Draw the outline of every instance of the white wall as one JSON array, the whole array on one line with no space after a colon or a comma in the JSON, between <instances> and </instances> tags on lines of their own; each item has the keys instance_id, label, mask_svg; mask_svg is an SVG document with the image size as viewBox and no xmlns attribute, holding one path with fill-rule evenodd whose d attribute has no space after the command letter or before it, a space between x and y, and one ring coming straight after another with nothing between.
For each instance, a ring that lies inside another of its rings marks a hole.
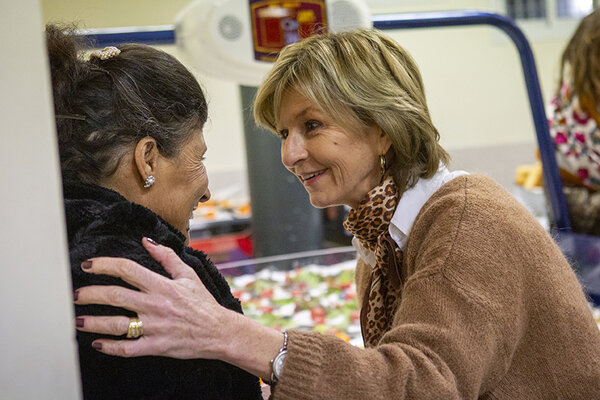
<instances>
[{"instance_id":1,"label":"white wall","mask_svg":"<svg viewBox=\"0 0 600 400\"><path fill-rule=\"evenodd\" d=\"M2 276L0 280L0 393L1 399L75 399L80 397L79 374L76 361L74 321L64 222L57 153L50 100L49 77L39 3L34 0L0 0L0 29L0 123L1 127L0 159L0 261Z\"/></svg>"}]
</instances>

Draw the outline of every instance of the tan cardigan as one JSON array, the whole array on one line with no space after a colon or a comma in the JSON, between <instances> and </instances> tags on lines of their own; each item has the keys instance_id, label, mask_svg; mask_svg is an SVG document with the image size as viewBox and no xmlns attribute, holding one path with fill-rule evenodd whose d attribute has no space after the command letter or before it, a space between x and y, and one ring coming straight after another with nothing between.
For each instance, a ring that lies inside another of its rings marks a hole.
<instances>
[{"instance_id":1,"label":"tan cardigan","mask_svg":"<svg viewBox=\"0 0 600 400\"><path fill-rule=\"evenodd\" d=\"M290 331L288 352L280 380L274 391L273 399L428 399L527 399L600 399L600 333L574 274L554 242L531 215L497 184L484 176L469 175L456 178L442 187L424 205L414 223L403 259L404 286L402 299L391 330L384 335L378 347L371 349L356 348L331 335L300 331ZM368 270L363 263L356 272L359 286Z\"/></svg>"}]
</instances>

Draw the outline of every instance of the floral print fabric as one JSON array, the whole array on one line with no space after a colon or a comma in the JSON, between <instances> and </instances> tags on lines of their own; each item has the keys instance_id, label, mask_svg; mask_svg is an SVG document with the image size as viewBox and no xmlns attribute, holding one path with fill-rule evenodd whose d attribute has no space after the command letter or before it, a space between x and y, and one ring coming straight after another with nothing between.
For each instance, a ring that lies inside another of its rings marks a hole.
<instances>
[{"instance_id":1,"label":"floral print fabric","mask_svg":"<svg viewBox=\"0 0 600 400\"><path fill-rule=\"evenodd\" d=\"M582 106L582 102L578 95L573 91L572 85L568 79L563 79L560 90L551 101L549 122L551 135L556 145L556 156L559 167L572 175L579 177L582 183L589 188L596 190L600 189L600 131L598 127L598 122L592 115L598 115L597 110L587 110Z\"/></svg>"}]
</instances>

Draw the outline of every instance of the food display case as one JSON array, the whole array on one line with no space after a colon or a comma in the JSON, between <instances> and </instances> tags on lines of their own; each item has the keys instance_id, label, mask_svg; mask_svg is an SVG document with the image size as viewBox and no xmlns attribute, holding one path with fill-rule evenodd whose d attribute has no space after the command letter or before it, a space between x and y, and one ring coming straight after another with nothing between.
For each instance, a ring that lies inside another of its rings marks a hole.
<instances>
[{"instance_id":1,"label":"food display case","mask_svg":"<svg viewBox=\"0 0 600 400\"><path fill-rule=\"evenodd\" d=\"M356 261L356 251L351 247L340 247L327 249L220 264L219 269L230 285L234 296L241 301L245 314L265 325L285 330L293 328L318 331L327 334L335 335L356 346L363 346L360 325L360 313L357 305L354 272Z\"/></svg>"},{"instance_id":2,"label":"food display case","mask_svg":"<svg viewBox=\"0 0 600 400\"><path fill-rule=\"evenodd\" d=\"M252 257L251 223L251 208L248 200L239 200L215 196L207 202L199 203L190 220L190 247L203 251L210 256L215 263L248 259Z\"/></svg>"},{"instance_id":3,"label":"food display case","mask_svg":"<svg viewBox=\"0 0 600 400\"><path fill-rule=\"evenodd\" d=\"M284 330L289 329L299 329L312 330L335 335L356 346L363 347L360 325L360 313L356 298L354 271L357 254L352 247L335 248L219 264L218 268L230 285L234 296L241 301L245 314L265 325ZM585 249L581 248L581 241L568 236L560 238L559 243L569 258L573 261L572 253L578 253L578 261L576 271L590 299L590 309L600 329L600 307L593 303L598 301L597 288L589 285L597 281L596 277L587 275L599 273L595 268L588 268L590 263L597 263L600 258L600 241L591 243Z\"/></svg>"}]
</instances>

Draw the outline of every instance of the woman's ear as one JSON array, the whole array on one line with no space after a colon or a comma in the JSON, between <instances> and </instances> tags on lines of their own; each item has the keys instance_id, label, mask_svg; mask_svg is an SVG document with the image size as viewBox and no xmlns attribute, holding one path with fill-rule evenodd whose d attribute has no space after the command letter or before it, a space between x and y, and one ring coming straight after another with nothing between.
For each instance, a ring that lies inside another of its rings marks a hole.
<instances>
[{"instance_id":1,"label":"woman's ear","mask_svg":"<svg viewBox=\"0 0 600 400\"><path fill-rule=\"evenodd\" d=\"M140 140L137 144L134 151L134 159L142 186L146 183L149 176L155 177L157 173L159 154L157 144L154 138L147 136Z\"/></svg>"},{"instance_id":2,"label":"woman's ear","mask_svg":"<svg viewBox=\"0 0 600 400\"><path fill-rule=\"evenodd\" d=\"M383 155L387 154L392 144L392 142L388 135L379 127L378 126L378 130L380 145L380 154L384 154Z\"/></svg>"}]
</instances>

